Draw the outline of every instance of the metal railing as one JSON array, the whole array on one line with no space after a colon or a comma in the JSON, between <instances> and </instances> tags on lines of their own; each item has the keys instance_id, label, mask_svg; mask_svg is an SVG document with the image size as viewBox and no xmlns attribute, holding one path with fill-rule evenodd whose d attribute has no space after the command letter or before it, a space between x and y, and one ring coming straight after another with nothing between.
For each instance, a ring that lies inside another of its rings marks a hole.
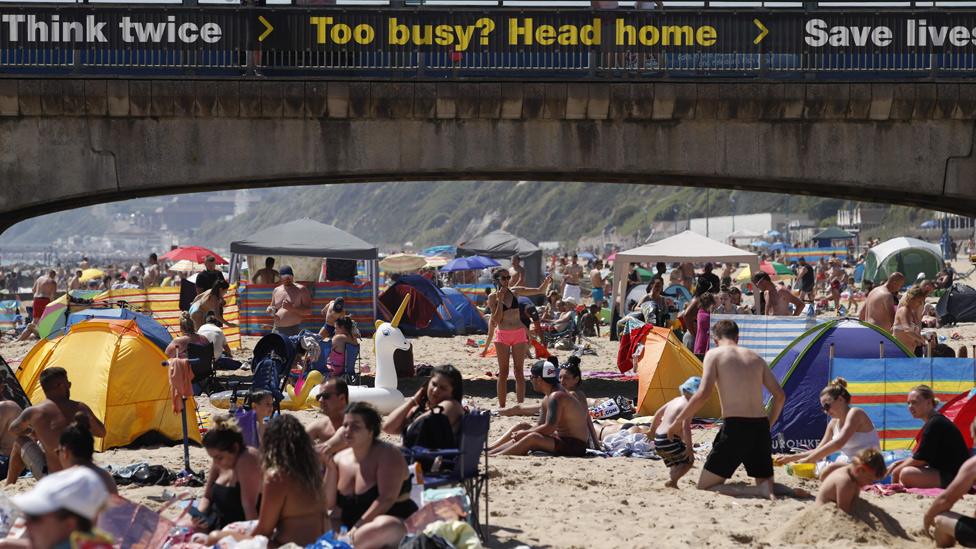
<instances>
[{"instance_id":1,"label":"metal railing","mask_svg":"<svg viewBox=\"0 0 976 549\"><path fill-rule=\"evenodd\" d=\"M377 9L334 7L148 7L34 6L0 6L0 13L57 15L63 22L95 12L108 29L118 29L124 17L134 17L147 24L163 24L169 16L181 21L212 22L221 26L223 41L215 45L96 44L10 42L6 24L0 24L0 74L247 77L406 79L544 79L548 78L614 80L717 77L779 78L808 77L817 78L876 77L955 78L976 75L976 46L949 51L914 48L869 51L865 49L824 53L797 46L802 42L801 29L785 25L776 40L759 47L749 47L757 32L751 21L762 17L772 22L827 12L835 24L858 25L867 22L895 27L911 15L925 16L929 21L951 18L976 28L976 10L894 10L872 14L861 10L822 12L815 10L738 10L720 9L648 11L641 10L537 9L494 8L490 9ZM582 25L600 16L605 37L613 33L613 17L628 17L636 25L655 21L664 14L669 24L697 26L712 24L723 29L721 49L690 47L674 49L606 45L544 46L537 44L512 46L497 42L463 51L441 46L341 46L317 44L315 33L308 30L310 17L332 15L353 27L365 23L379 30L390 15L410 21L433 21L453 25L467 25L481 17L532 17L537 27L574 21ZM283 40L273 35L267 42L257 42L258 16L267 16L278 29L293 29Z\"/></svg>"}]
</instances>

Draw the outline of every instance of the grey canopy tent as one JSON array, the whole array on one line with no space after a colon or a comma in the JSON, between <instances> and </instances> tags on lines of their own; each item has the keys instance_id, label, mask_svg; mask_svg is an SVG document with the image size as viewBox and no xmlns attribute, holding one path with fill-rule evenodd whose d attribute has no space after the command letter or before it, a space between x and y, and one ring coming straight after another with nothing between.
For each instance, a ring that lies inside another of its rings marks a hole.
<instances>
[{"instance_id":1,"label":"grey canopy tent","mask_svg":"<svg viewBox=\"0 0 976 549\"><path fill-rule=\"evenodd\" d=\"M248 238L231 243L231 280L238 280L240 272L240 262L243 256L291 256L365 261L372 286L373 318L377 318L378 256L378 247L333 226L305 218L260 230Z\"/></svg>"},{"instance_id":2,"label":"grey canopy tent","mask_svg":"<svg viewBox=\"0 0 976 549\"><path fill-rule=\"evenodd\" d=\"M457 256L483 255L487 257L509 259L517 254L520 258L525 271L526 278L525 285L534 286L541 284L543 277L543 252L539 247L527 240L516 236L502 230L497 230L457 245Z\"/></svg>"}]
</instances>

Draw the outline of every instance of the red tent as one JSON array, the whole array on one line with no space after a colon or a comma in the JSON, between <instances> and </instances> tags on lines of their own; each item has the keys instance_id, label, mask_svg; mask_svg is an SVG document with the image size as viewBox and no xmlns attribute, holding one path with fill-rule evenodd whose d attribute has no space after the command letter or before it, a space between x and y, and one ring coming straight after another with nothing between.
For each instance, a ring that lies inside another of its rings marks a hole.
<instances>
[{"instance_id":1,"label":"red tent","mask_svg":"<svg viewBox=\"0 0 976 549\"><path fill-rule=\"evenodd\" d=\"M187 246L183 247L179 247L168 252L158 259L173 261L188 260L197 263L203 263L206 256L211 255L215 258L217 264L227 264L228 262L216 253L206 248L198 246Z\"/></svg>"},{"instance_id":2,"label":"red tent","mask_svg":"<svg viewBox=\"0 0 976 549\"><path fill-rule=\"evenodd\" d=\"M973 448L973 438L971 434L971 426L976 417L976 389L965 392L956 396L943 405L939 412L953 422L963 435L968 448Z\"/></svg>"}]
</instances>

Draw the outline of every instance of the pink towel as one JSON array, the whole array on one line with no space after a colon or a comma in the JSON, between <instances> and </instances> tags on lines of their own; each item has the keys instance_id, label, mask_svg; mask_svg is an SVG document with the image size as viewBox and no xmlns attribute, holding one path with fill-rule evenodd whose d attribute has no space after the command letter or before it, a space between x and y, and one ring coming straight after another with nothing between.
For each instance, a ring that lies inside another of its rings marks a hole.
<instances>
[{"instance_id":1,"label":"pink towel","mask_svg":"<svg viewBox=\"0 0 976 549\"><path fill-rule=\"evenodd\" d=\"M179 414L183 409L183 398L191 398L193 394L192 387L193 372L189 360L176 358L169 360L169 377L171 388L171 394L174 412Z\"/></svg>"}]
</instances>

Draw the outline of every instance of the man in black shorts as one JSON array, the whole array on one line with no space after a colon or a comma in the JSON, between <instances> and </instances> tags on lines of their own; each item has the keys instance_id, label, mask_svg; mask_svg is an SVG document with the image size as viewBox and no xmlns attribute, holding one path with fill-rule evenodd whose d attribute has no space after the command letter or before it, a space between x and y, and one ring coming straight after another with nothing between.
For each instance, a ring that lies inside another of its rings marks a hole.
<instances>
[{"instance_id":1,"label":"man in black shorts","mask_svg":"<svg viewBox=\"0 0 976 549\"><path fill-rule=\"evenodd\" d=\"M932 534L938 547L951 547L957 543L964 547L976 547L976 518L964 515L951 511L952 506L965 495L971 492L976 480L976 457L967 460L960 468L954 479L948 486L933 502L925 514L923 521L923 526L926 533ZM931 532L934 525L934 534Z\"/></svg>"},{"instance_id":2,"label":"man in black shorts","mask_svg":"<svg viewBox=\"0 0 976 549\"><path fill-rule=\"evenodd\" d=\"M687 406L668 431L668 438L679 437L682 423L693 418L695 413L706 403L717 385L721 401L724 424L716 437L698 482L698 489L716 491L732 495L756 495L773 499L773 472L770 427L778 418L785 402L785 394L763 359L752 351L738 345L738 327L733 321L721 320L712 327L712 334L718 344L705 354L703 375L700 388L689 401ZM724 485L740 465L744 465L747 474L755 479L757 492ZM763 404L763 387L773 396L772 404L768 417Z\"/></svg>"}]
</instances>

